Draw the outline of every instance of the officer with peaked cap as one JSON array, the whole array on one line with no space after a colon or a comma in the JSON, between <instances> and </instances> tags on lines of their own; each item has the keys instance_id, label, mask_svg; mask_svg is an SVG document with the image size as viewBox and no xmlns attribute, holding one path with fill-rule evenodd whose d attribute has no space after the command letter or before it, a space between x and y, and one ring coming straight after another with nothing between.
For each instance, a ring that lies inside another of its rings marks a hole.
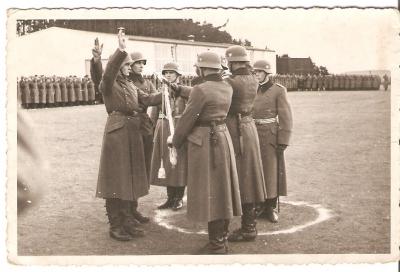
<instances>
[{"instance_id":1,"label":"officer with peaked cap","mask_svg":"<svg viewBox=\"0 0 400 272\"><path fill-rule=\"evenodd\" d=\"M253 66L254 71L259 83L257 95L254 105L254 109L253 116L256 124L260 142L260 147L264 174L265 184L267 191L267 198L259 214L274 223L278 222L278 214L276 209L278 197L287 195L286 175L284 165L283 153L289 143L292 127L292 114L290 105L287 98L287 91L285 87L279 84L274 84L269 78L272 73L271 66L267 61L262 59L255 62Z\"/></svg>"},{"instance_id":2,"label":"officer with peaked cap","mask_svg":"<svg viewBox=\"0 0 400 272\"><path fill-rule=\"evenodd\" d=\"M216 53L208 51L198 55L197 64L202 81L191 90L186 108L177 125L173 139L168 139L178 150L187 141L188 155L188 175L187 212L190 219L201 222L208 222L209 243L198 253L213 254L224 254L228 252L227 237L229 222L232 217L241 215L241 203L234 151L230 134L225 124L225 120L231 105L233 91L231 86L221 78L221 59Z\"/></svg>"},{"instance_id":3,"label":"officer with peaked cap","mask_svg":"<svg viewBox=\"0 0 400 272\"><path fill-rule=\"evenodd\" d=\"M143 231L138 227L136 219L132 216L131 202L137 202L137 199L148 194L149 186L144 155L143 139L141 133L141 127L140 106L159 105L162 97L161 93L150 95L137 88L129 79L130 67L132 61L126 50L125 39L121 29L118 34L119 47L110 58L99 86L103 96L108 116L103 139L96 196L106 200L106 209L110 224L110 236L116 240L125 241L131 240L132 237L143 236Z\"/></svg>"},{"instance_id":4,"label":"officer with peaked cap","mask_svg":"<svg viewBox=\"0 0 400 272\"><path fill-rule=\"evenodd\" d=\"M183 199L185 188L187 181L187 151L186 144L183 144L182 147L177 150L177 164L173 167L169 158L169 151L167 143L167 139L170 134L169 122L166 118L166 111L165 106L158 106L158 119L155 127L153 145L153 150L151 159L150 184L167 187L167 200L157 208L160 209L166 209L171 208L175 211L180 210L183 206ZM173 91L169 88L171 111L175 126L177 124L185 108L186 100L182 97L176 97L172 95ZM162 73L169 83L174 84L180 84L179 79L181 75L178 64L170 61L163 66ZM162 166L165 170L165 177L159 177L158 172Z\"/></svg>"},{"instance_id":5,"label":"officer with peaked cap","mask_svg":"<svg viewBox=\"0 0 400 272\"><path fill-rule=\"evenodd\" d=\"M263 169L261 159L259 141L255 124L252 115L254 103L257 93L258 85L258 81L249 69L249 65L250 59L244 47L235 45L228 48L225 54L232 75L225 80L232 86L233 90L232 101L227 118L227 126L231 135L235 153L238 173L243 216L242 216L241 227L230 234L229 241L235 242L244 241L251 241L255 239L257 235L256 222L256 204L264 202L267 196L264 181Z\"/></svg>"}]
</instances>

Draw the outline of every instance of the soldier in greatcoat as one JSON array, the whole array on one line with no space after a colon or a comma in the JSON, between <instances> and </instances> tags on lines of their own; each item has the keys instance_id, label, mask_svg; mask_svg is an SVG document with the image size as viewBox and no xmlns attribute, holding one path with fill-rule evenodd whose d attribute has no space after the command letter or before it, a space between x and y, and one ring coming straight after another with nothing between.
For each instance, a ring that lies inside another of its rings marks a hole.
<instances>
[{"instance_id":1,"label":"soldier in greatcoat","mask_svg":"<svg viewBox=\"0 0 400 272\"><path fill-rule=\"evenodd\" d=\"M41 108L45 107L47 102L46 95L46 91L45 80L43 76L38 80L39 99L39 107Z\"/></svg>"},{"instance_id":2,"label":"soldier in greatcoat","mask_svg":"<svg viewBox=\"0 0 400 272\"><path fill-rule=\"evenodd\" d=\"M82 78L81 84L82 98L82 104L87 105L89 100L88 99L88 90L87 86L88 82L88 77L86 74L86 76Z\"/></svg>"},{"instance_id":3,"label":"soldier in greatcoat","mask_svg":"<svg viewBox=\"0 0 400 272\"><path fill-rule=\"evenodd\" d=\"M309 74L308 73L305 77L305 90L307 91L311 91L312 85L312 76Z\"/></svg>"},{"instance_id":4,"label":"soldier in greatcoat","mask_svg":"<svg viewBox=\"0 0 400 272\"><path fill-rule=\"evenodd\" d=\"M317 89L318 91L322 91L323 89L323 83L324 79L323 75L319 74L318 76L317 74Z\"/></svg>"},{"instance_id":5,"label":"soldier in greatcoat","mask_svg":"<svg viewBox=\"0 0 400 272\"><path fill-rule=\"evenodd\" d=\"M142 121L142 132L145 149L146 168L149 176L151 166L151 162L153 147L153 136L155 124L158 118L158 113L157 109L143 105L142 106L142 111L141 115ZM133 61L131 68L130 78L135 85L137 87L146 93L151 94L156 93L156 89L150 80L143 77L142 73L147 60L141 52L132 52L130 55Z\"/></svg>"},{"instance_id":6,"label":"soldier in greatcoat","mask_svg":"<svg viewBox=\"0 0 400 272\"><path fill-rule=\"evenodd\" d=\"M46 98L47 106L50 107L54 107L54 88L52 80L50 78L46 78L45 81L46 94Z\"/></svg>"},{"instance_id":7,"label":"soldier in greatcoat","mask_svg":"<svg viewBox=\"0 0 400 272\"><path fill-rule=\"evenodd\" d=\"M35 76L31 78L30 82L29 86L30 85L31 94L32 108L36 108L39 107L40 101L40 97L38 85L39 78L36 76Z\"/></svg>"},{"instance_id":8,"label":"soldier in greatcoat","mask_svg":"<svg viewBox=\"0 0 400 272\"><path fill-rule=\"evenodd\" d=\"M66 84L68 92L68 105L72 105L71 106L76 104L76 97L74 87L73 77L71 76L70 75L67 79Z\"/></svg>"},{"instance_id":9,"label":"soldier in greatcoat","mask_svg":"<svg viewBox=\"0 0 400 272\"><path fill-rule=\"evenodd\" d=\"M165 186L167 189L167 200L157 208L164 209L172 208L172 210L177 211L183 207L183 199L185 188L187 181L187 151L186 144L183 144L177 151L177 163L173 168L169 156L169 151L167 143L167 139L170 134L169 122L166 115L165 102L164 105L158 107L158 119L155 128L153 149L151 161L150 180L150 184L160 186ZM172 115L175 124L177 124L185 108L186 100L182 97L174 97L172 94L174 89L169 89ZM170 84L180 84L179 80L181 73L179 70L178 63L166 63L162 69L162 73ZM159 177L159 168L165 169L165 177Z\"/></svg>"},{"instance_id":10,"label":"soldier in greatcoat","mask_svg":"<svg viewBox=\"0 0 400 272\"><path fill-rule=\"evenodd\" d=\"M73 78L73 86L76 100L75 104L78 105L82 104L83 98L83 94L81 88L81 80L75 76Z\"/></svg>"},{"instance_id":11,"label":"soldier in greatcoat","mask_svg":"<svg viewBox=\"0 0 400 272\"><path fill-rule=\"evenodd\" d=\"M94 105L96 100L95 91L95 87L94 83L91 78L88 78L88 82L87 86L88 92L88 102L90 105Z\"/></svg>"},{"instance_id":12,"label":"soldier in greatcoat","mask_svg":"<svg viewBox=\"0 0 400 272\"><path fill-rule=\"evenodd\" d=\"M388 87L390 84L390 79L387 74L384 74L383 78L383 82L384 90L387 91Z\"/></svg>"},{"instance_id":13,"label":"soldier in greatcoat","mask_svg":"<svg viewBox=\"0 0 400 272\"><path fill-rule=\"evenodd\" d=\"M62 97L60 85L60 78L54 76L52 80L53 82L55 98L55 106L59 107L62 103Z\"/></svg>"},{"instance_id":14,"label":"soldier in greatcoat","mask_svg":"<svg viewBox=\"0 0 400 272\"><path fill-rule=\"evenodd\" d=\"M333 81L332 85L332 89L334 90L338 90L339 88L339 78L337 74L334 74L333 76L332 83Z\"/></svg>"},{"instance_id":15,"label":"soldier in greatcoat","mask_svg":"<svg viewBox=\"0 0 400 272\"><path fill-rule=\"evenodd\" d=\"M68 91L67 86L66 79L65 77L61 77L60 82L61 95L62 101L61 105L64 106L68 105L69 100L68 99Z\"/></svg>"},{"instance_id":16,"label":"soldier in greatcoat","mask_svg":"<svg viewBox=\"0 0 400 272\"><path fill-rule=\"evenodd\" d=\"M153 145L153 140L154 124L158 116L153 118L154 122L147 113L148 105L141 104L138 110L138 115L141 119L140 126L141 124L140 130L144 147L144 153L147 176L148 178L150 175L151 160ZM140 52L134 52L130 54L130 58L132 59L131 68L129 76L129 80L138 88L145 93L150 94L156 93L156 90L152 83L148 80L143 78L142 71L147 61ZM100 46L97 38L96 38L94 47L92 50L93 57L91 61L91 74L95 79L99 78L103 71L102 67L101 56L103 45ZM131 211L135 219L142 223L148 223L151 219L138 211L138 203L136 199L131 202ZM156 111L153 111L156 115Z\"/></svg>"},{"instance_id":17,"label":"soldier in greatcoat","mask_svg":"<svg viewBox=\"0 0 400 272\"><path fill-rule=\"evenodd\" d=\"M143 231L138 227L138 223L131 213L132 202L137 202L138 198L148 194L149 186L145 162L143 141L141 130L140 105L160 105L162 97L160 93L149 95L139 89L129 80L130 66L133 62L126 50L125 38L121 29L118 34L119 47L110 58L107 65L99 87L103 97L108 116L103 139L96 196L106 200L106 209L110 224L110 236L117 240L126 241L138 236L143 236Z\"/></svg>"},{"instance_id":18,"label":"soldier in greatcoat","mask_svg":"<svg viewBox=\"0 0 400 272\"><path fill-rule=\"evenodd\" d=\"M274 84L269 80L269 76L272 72L271 65L265 60L259 60L254 63L253 68L259 81L259 86L256 99L254 105L253 117L256 123L260 144L260 148L264 173L265 184L267 191L267 198L263 206L258 213L274 223L278 222L278 214L276 209L278 197L287 195L286 172L285 174L283 153L289 143L292 127L292 114L290 105L288 101L286 88L279 84Z\"/></svg>"},{"instance_id":19,"label":"soldier in greatcoat","mask_svg":"<svg viewBox=\"0 0 400 272\"><path fill-rule=\"evenodd\" d=\"M298 91L304 91L305 86L304 85L305 81L305 77L301 74L300 74L297 79L298 81ZM272 79L271 80L270 78L271 82L273 82Z\"/></svg>"},{"instance_id":20,"label":"soldier in greatcoat","mask_svg":"<svg viewBox=\"0 0 400 272\"><path fill-rule=\"evenodd\" d=\"M27 109L31 108L31 102L32 102L31 98L31 94L29 84L29 79L22 77L21 80L20 84L21 94L21 99L22 107Z\"/></svg>"},{"instance_id":21,"label":"soldier in greatcoat","mask_svg":"<svg viewBox=\"0 0 400 272\"><path fill-rule=\"evenodd\" d=\"M208 222L209 243L198 253L217 254L224 254L228 252L227 237L230 218L241 215L241 205L239 187L233 144L225 122L231 103L233 91L231 86L223 80L220 74L221 62L218 54L208 51L198 55L197 62L203 82L192 88L186 108L178 122L172 143L178 149L187 142L188 154L188 175L187 211L189 219L200 222Z\"/></svg>"},{"instance_id":22,"label":"soldier in greatcoat","mask_svg":"<svg viewBox=\"0 0 400 272\"><path fill-rule=\"evenodd\" d=\"M239 181L243 215L242 216L241 227L230 234L229 240L233 242L244 241L251 241L255 239L257 235L256 222L256 213L255 208L257 204L265 201L266 197L266 192L257 131L252 115L254 101L257 95L258 81L248 68L250 59L244 47L240 46L231 46L226 51L225 55L227 59L229 68L232 74L226 81L232 86L233 90L232 101L227 118L227 126L231 135L235 152Z\"/></svg>"},{"instance_id":23,"label":"soldier in greatcoat","mask_svg":"<svg viewBox=\"0 0 400 272\"><path fill-rule=\"evenodd\" d=\"M316 91L317 89L317 79L318 81L317 75L313 74L312 76L311 87L313 91Z\"/></svg>"}]
</instances>

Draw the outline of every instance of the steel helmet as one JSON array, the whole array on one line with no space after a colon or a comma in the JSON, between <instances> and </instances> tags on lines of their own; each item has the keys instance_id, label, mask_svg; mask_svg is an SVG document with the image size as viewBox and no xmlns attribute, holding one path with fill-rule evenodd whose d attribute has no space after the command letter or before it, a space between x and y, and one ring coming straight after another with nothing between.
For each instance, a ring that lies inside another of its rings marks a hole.
<instances>
[{"instance_id":1,"label":"steel helmet","mask_svg":"<svg viewBox=\"0 0 400 272\"><path fill-rule=\"evenodd\" d=\"M222 69L221 63L221 59L219 55L213 52L209 51L201 53L197 57L197 61L196 66L200 67L201 68L207 68Z\"/></svg>"},{"instance_id":2,"label":"steel helmet","mask_svg":"<svg viewBox=\"0 0 400 272\"><path fill-rule=\"evenodd\" d=\"M243 46L235 45L233 46L231 46L226 50L225 55L228 62L246 62L250 61L250 59L245 48Z\"/></svg>"},{"instance_id":3,"label":"steel helmet","mask_svg":"<svg viewBox=\"0 0 400 272\"><path fill-rule=\"evenodd\" d=\"M272 68L269 62L263 59L261 60L257 60L253 65L253 69L256 70L261 70L269 74L273 73L272 72Z\"/></svg>"},{"instance_id":4,"label":"steel helmet","mask_svg":"<svg viewBox=\"0 0 400 272\"><path fill-rule=\"evenodd\" d=\"M147 60L146 60L141 52L132 52L130 55L130 56L133 61L133 63L140 61L144 61L146 65Z\"/></svg>"},{"instance_id":5,"label":"steel helmet","mask_svg":"<svg viewBox=\"0 0 400 272\"><path fill-rule=\"evenodd\" d=\"M178 75L182 75L180 71L179 72L179 67L177 63L172 62L168 62L170 63L166 63L163 67L162 72L163 76L165 72L168 71L173 71L177 73Z\"/></svg>"}]
</instances>

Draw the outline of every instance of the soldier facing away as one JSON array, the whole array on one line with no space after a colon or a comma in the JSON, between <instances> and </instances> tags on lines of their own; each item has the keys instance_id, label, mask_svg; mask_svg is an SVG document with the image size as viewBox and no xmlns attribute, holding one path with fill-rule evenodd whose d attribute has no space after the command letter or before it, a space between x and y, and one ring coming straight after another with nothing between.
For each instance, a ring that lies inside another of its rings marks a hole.
<instances>
[{"instance_id":1,"label":"soldier facing away","mask_svg":"<svg viewBox=\"0 0 400 272\"><path fill-rule=\"evenodd\" d=\"M248 68L250 59L244 47L240 46L231 46L226 51L225 55L227 59L229 68L232 74L226 81L231 85L233 90L232 101L227 118L227 126L231 135L235 154L239 181L242 209L242 214L241 227L230 234L228 239L233 242L250 241L254 240L257 236L256 221L256 213L255 208L258 203L263 203L266 198L266 192L257 131L252 115L254 101L257 95L258 81Z\"/></svg>"},{"instance_id":2,"label":"soldier facing away","mask_svg":"<svg viewBox=\"0 0 400 272\"><path fill-rule=\"evenodd\" d=\"M241 216L241 206L238 179L234 151L230 134L225 124L225 120L231 105L233 91L231 86L223 80L220 73L221 67L221 58L216 54L210 51L198 54L197 65L202 81L191 90L186 108L177 125L173 139L167 141L179 149L187 141L188 155L188 177L187 210L189 219L201 222L208 222L209 243L197 253L209 254L224 254L228 252L227 236L230 219L234 216Z\"/></svg>"}]
</instances>

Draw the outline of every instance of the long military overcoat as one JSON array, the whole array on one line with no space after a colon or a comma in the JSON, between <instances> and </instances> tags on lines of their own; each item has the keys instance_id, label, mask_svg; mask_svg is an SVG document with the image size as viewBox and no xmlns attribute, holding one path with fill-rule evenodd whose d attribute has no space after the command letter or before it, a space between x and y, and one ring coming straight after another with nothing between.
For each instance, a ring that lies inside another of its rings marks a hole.
<instances>
[{"instance_id":1,"label":"long military overcoat","mask_svg":"<svg viewBox=\"0 0 400 272\"><path fill-rule=\"evenodd\" d=\"M172 186L177 187L186 186L187 182L187 147L184 143L177 151L177 165L173 168L170 162L169 155L169 150L167 144L167 139L170 134L168 119L162 118L166 113L164 108L164 112L159 105L159 115L160 117L157 121L154 133L153 148L151 163L150 178L150 184L161 186ZM184 98L178 97L174 99L170 95L170 103L175 126L179 121L180 117L184 110ZM166 173L166 178L158 178L158 172L161 164L161 160L163 161L163 165Z\"/></svg>"},{"instance_id":2,"label":"long military overcoat","mask_svg":"<svg viewBox=\"0 0 400 272\"><path fill-rule=\"evenodd\" d=\"M266 198L266 190L264 182L263 169L261 159L258 135L256 127L252 117L248 114L252 112L255 98L257 94L258 82L248 69L244 68L240 68L232 73L234 74L225 80L232 86L233 90L232 102L227 119L227 124L232 140L236 157L237 168L239 179L241 198L242 203L254 203L263 202ZM238 113L242 115L248 115L239 122ZM240 139L242 136L242 145Z\"/></svg>"},{"instance_id":3,"label":"long military overcoat","mask_svg":"<svg viewBox=\"0 0 400 272\"><path fill-rule=\"evenodd\" d=\"M103 95L105 106L108 114L109 114L105 128L101 154L96 196L103 198L116 198L133 201L144 195L148 194L149 186L144 157L143 139L140 132L141 118L136 115L132 115L134 111L139 111L139 103L147 105L157 105L161 103L161 93L153 95L148 95L141 91L130 81L120 74L119 69L123 63L127 55L125 51L117 49L109 61L107 65L101 82L99 88Z\"/></svg>"},{"instance_id":4,"label":"long military overcoat","mask_svg":"<svg viewBox=\"0 0 400 272\"><path fill-rule=\"evenodd\" d=\"M197 126L195 122L201 122L206 123L212 120L218 120L225 119L228 112L232 97L232 89L227 83L223 81L220 75L210 75L206 77L204 82L194 87L190 94L187 106L180 120L177 125L173 140L174 147L180 148L186 141L188 146L188 189L187 194L188 208L187 210L189 219L201 222L208 222L219 219L229 219L234 216L241 216L241 204L234 152L230 135L228 130L224 124L215 127L214 137L215 141L211 143L210 136L211 128L208 126Z\"/></svg>"},{"instance_id":5,"label":"long military overcoat","mask_svg":"<svg viewBox=\"0 0 400 272\"><path fill-rule=\"evenodd\" d=\"M60 87L60 83L59 80L57 80L53 82L54 90L54 95L56 104L57 103L61 103L62 101L62 95Z\"/></svg>"},{"instance_id":6,"label":"long military overcoat","mask_svg":"<svg viewBox=\"0 0 400 272\"><path fill-rule=\"evenodd\" d=\"M254 105L254 112L253 116L256 122L257 129L260 143L260 148L264 173L264 176L267 193L268 198L275 198L278 194L278 188L279 186L279 195L283 196L287 196L287 188L286 173L285 169L279 169L281 173L278 186L278 160L276 149L279 144L289 145L292 127L292 114L290 105L287 98L287 94L286 90L282 85L274 84L269 81L259 87L256 99ZM278 117L279 122L266 123L262 124L257 122L259 120L273 118L275 118Z\"/></svg>"}]
</instances>

